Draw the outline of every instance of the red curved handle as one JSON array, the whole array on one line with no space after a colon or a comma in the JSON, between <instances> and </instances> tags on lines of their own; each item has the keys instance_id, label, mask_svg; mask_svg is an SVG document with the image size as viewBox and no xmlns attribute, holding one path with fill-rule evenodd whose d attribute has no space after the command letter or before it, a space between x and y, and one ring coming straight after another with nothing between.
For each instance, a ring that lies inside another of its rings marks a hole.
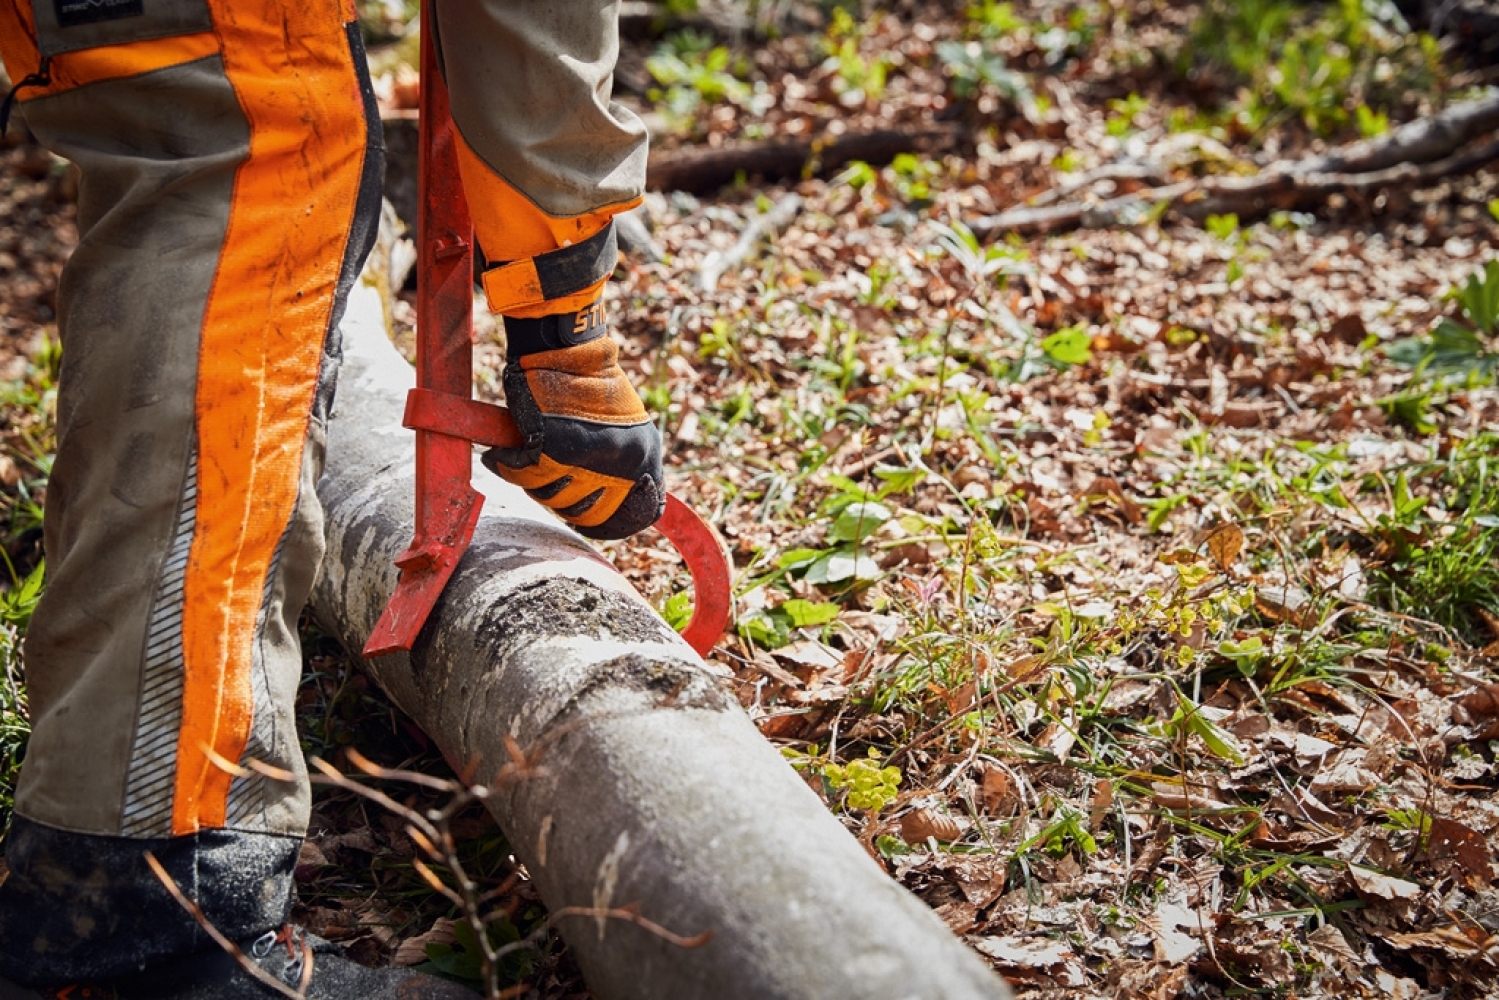
<instances>
[{"instance_id":1,"label":"red curved handle","mask_svg":"<svg viewBox=\"0 0 1499 1000\"><path fill-rule=\"evenodd\" d=\"M730 570L724 550L715 532L702 518L675 495L667 494L664 514L655 526L674 545L685 561L693 581L694 595L692 618L681 635L699 655L706 657L722 636L728 624L732 598Z\"/></svg>"}]
</instances>

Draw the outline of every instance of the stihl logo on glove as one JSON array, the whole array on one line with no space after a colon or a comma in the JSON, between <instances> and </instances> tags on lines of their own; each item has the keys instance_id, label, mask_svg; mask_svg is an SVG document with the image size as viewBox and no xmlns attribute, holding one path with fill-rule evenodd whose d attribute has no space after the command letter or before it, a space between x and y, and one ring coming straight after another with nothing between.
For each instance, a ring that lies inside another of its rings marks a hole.
<instances>
[{"instance_id":1,"label":"stihl logo on glove","mask_svg":"<svg viewBox=\"0 0 1499 1000\"><path fill-rule=\"evenodd\" d=\"M605 308L603 301L599 300L577 312L573 327L571 341L576 344L605 332L606 328Z\"/></svg>"}]
</instances>

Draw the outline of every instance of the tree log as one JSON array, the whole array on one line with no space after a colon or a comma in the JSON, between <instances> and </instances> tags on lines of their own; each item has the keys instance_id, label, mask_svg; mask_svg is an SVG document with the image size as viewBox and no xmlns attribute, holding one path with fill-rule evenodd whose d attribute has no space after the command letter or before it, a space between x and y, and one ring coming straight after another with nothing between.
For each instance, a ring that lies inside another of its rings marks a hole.
<instances>
[{"instance_id":1,"label":"tree log","mask_svg":"<svg viewBox=\"0 0 1499 1000\"><path fill-rule=\"evenodd\" d=\"M714 932L706 946L684 950L627 921L570 917L558 923L598 1000L730 998L1007 998L1006 986L926 906L893 882L759 733L721 681L595 551L523 494L486 473L475 462L475 483L488 498L473 543L413 651L366 664L371 675L473 781L491 784L517 744L527 752L526 779L499 787L489 805L550 908L638 905L641 915L683 936ZM393 559L411 540L414 436L400 426L404 397L413 375L388 341L378 291L360 283L342 325L346 351L319 493L325 507L328 554L312 601L319 620L351 650L360 649L395 585Z\"/></svg>"},{"instance_id":2,"label":"tree log","mask_svg":"<svg viewBox=\"0 0 1499 1000\"><path fill-rule=\"evenodd\" d=\"M918 152L929 155L954 149L964 132L956 125L921 128L903 128L792 139L735 142L711 148L688 147L652 153L648 166L647 187L657 191L711 192L732 182L739 176L777 181L794 181L806 176L825 176L855 160L883 166L901 153Z\"/></svg>"}]
</instances>

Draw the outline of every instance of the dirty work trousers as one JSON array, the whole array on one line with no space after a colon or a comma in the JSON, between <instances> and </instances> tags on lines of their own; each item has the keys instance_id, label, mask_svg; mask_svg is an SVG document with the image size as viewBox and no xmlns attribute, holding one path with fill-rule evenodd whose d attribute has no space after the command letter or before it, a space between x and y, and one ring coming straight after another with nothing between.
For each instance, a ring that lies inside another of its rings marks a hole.
<instances>
[{"instance_id":1,"label":"dirty work trousers","mask_svg":"<svg viewBox=\"0 0 1499 1000\"><path fill-rule=\"evenodd\" d=\"M26 639L25 668L34 727L6 848L10 875L0 887L0 975L36 985L112 977L213 945L145 866L149 850L219 929L235 940L257 935L285 920L310 799L292 711L301 665L295 625L324 551L316 490L339 353L337 327L344 299L372 242L380 205L382 138L350 0L0 0L0 52L27 124L44 145L80 166L79 244L60 281L58 315L63 350L56 463L47 494L45 533L49 586ZM641 122L608 99L618 43L615 4L572 0L437 0L439 48L460 134L462 174L484 258L504 264L485 276L492 303L514 316L541 305L527 299L532 258L607 232L613 214L636 203L644 180L645 136ZM253 758L295 773L295 782L279 782L238 767Z\"/></svg>"}]
</instances>

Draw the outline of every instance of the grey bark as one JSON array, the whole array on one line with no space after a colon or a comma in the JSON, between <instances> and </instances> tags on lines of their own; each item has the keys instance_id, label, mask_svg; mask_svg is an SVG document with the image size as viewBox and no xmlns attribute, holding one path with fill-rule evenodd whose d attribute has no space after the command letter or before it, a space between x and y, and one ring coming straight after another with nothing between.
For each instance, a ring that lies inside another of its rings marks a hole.
<instances>
[{"instance_id":1,"label":"grey bark","mask_svg":"<svg viewBox=\"0 0 1499 1000\"><path fill-rule=\"evenodd\" d=\"M715 932L706 946L682 950L628 921L570 917L559 924L598 1000L718 998L1007 998L1006 987L929 909L891 880L759 733L717 677L593 550L520 492L492 478L475 463L475 482L489 498L475 540L413 652L381 658L367 667L396 703L420 724L453 762L476 765L475 780L488 783L507 760L507 734L532 753L536 773L496 794L491 809L551 908L638 905L643 916L681 935ZM404 396L413 376L387 340L379 292L361 283L343 325L346 352L320 493L326 509L329 554L313 599L318 618L351 649L359 649L395 584L392 560L412 536L413 435L399 426Z\"/></svg>"}]
</instances>

